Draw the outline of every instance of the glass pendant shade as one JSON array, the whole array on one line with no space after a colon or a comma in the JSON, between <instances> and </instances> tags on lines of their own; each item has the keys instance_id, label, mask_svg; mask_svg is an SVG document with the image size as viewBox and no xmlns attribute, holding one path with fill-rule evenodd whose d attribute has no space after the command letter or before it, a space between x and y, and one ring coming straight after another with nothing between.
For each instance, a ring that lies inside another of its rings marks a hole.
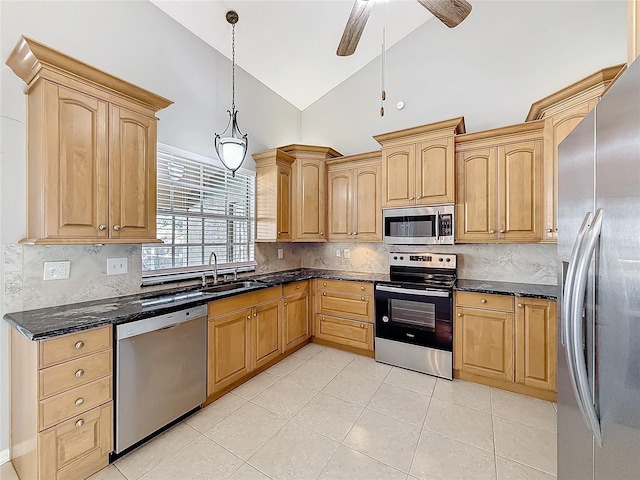
<instances>
[{"instance_id":1,"label":"glass pendant shade","mask_svg":"<svg viewBox=\"0 0 640 480\"><path fill-rule=\"evenodd\" d=\"M236 119L237 112L230 113L231 135L225 135L229 129L229 125L223 134L215 134L214 143L215 150L225 167L234 173L240 167L243 162L247 152L248 144L247 135L240 132L237 126Z\"/></svg>"}]
</instances>

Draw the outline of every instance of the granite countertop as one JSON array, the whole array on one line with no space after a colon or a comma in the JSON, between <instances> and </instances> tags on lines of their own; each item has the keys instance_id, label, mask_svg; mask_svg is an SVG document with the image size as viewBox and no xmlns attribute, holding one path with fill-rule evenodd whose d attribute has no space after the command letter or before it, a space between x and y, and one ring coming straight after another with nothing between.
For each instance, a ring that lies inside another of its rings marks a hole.
<instances>
[{"instance_id":1,"label":"granite countertop","mask_svg":"<svg viewBox=\"0 0 640 480\"><path fill-rule=\"evenodd\" d=\"M519 297L526 297L541 298L551 300L557 300L558 291L557 286L521 283L503 282L480 280L458 279L453 290L493 294L511 295Z\"/></svg>"}]
</instances>

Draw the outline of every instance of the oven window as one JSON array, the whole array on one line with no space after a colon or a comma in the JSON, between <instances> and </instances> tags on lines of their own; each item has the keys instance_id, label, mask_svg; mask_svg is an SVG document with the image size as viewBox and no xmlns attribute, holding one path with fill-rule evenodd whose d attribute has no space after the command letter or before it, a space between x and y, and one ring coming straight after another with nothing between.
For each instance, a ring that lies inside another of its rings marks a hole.
<instances>
[{"instance_id":1,"label":"oven window","mask_svg":"<svg viewBox=\"0 0 640 480\"><path fill-rule=\"evenodd\" d=\"M391 217L385 219L385 231L387 236L394 237L431 237L435 234L434 229L435 215L421 215L423 216L399 217Z\"/></svg>"},{"instance_id":2,"label":"oven window","mask_svg":"<svg viewBox=\"0 0 640 480\"><path fill-rule=\"evenodd\" d=\"M428 303L395 299L390 299L389 302L390 317L392 322L419 326L431 329L435 329L436 323L436 306L432 303Z\"/></svg>"}]
</instances>

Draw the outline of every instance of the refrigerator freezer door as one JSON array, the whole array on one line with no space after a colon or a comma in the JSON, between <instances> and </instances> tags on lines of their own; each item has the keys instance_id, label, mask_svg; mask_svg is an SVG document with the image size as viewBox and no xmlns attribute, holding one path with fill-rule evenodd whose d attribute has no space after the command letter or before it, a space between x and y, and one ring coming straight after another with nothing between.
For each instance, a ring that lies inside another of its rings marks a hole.
<instances>
[{"instance_id":1,"label":"refrigerator freezer door","mask_svg":"<svg viewBox=\"0 0 640 480\"><path fill-rule=\"evenodd\" d=\"M596 337L598 382L597 386L603 444L601 448L596 448L595 461L595 479L623 479L640 478L640 62L636 61L609 90L597 108L596 191L596 207L603 209L604 215L600 245L596 295L597 311L597 330Z\"/></svg>"}]
</instances>

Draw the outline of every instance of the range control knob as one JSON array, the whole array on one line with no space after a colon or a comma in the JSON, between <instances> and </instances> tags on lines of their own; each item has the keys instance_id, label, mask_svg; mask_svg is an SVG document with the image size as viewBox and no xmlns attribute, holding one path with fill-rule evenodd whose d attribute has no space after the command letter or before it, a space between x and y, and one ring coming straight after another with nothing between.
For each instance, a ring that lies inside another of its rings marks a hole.
<instances>
[{"instance_id":1,"label":"range control knob","mask_svg":"<svg viewBox=\"0 0 640 480\"><path fill-rule=\"evenodd\" d=\"M400 260L403 260L405 258L402 256L401 255Z\"/></svg>"},{"instance_id":2,"label":"range control knob","mask_svg":"<svg viewBox=\"0 0 640 480\"><path fill-rule=\"evenodd\" d=\"M446 262L450 262L452 260L450 258L446 258Z\"/></svg>"},{"instance_id":3,"label":"range control knob","mask_svg":"<svg viewBox=\"0 0 640 480\"><path fill-rule=\"evenodd\" d=\"M439 262L443 262L444 260L441 256L439 259Z\"/></svg>"},{"instance_id":4,"label":"range control knob","mask_svg":"<svg viewBox=\"0 0 640 480\"><path fill-rule=\"evenodd\" d=\"M382 321L385 323L388 323L389 321L389 317L385 315L385 316L382 317Z\"/></svg>"},{"instance_id":5,"label":"range control knob","mask_svg":"<svg viewBox=\"0 0 640 480\"><path fill-rule=\"evenodd\" d=\"M396 260L399 258L396 256L394 256L393 259Z\"/></svg>"}]
</instances>

